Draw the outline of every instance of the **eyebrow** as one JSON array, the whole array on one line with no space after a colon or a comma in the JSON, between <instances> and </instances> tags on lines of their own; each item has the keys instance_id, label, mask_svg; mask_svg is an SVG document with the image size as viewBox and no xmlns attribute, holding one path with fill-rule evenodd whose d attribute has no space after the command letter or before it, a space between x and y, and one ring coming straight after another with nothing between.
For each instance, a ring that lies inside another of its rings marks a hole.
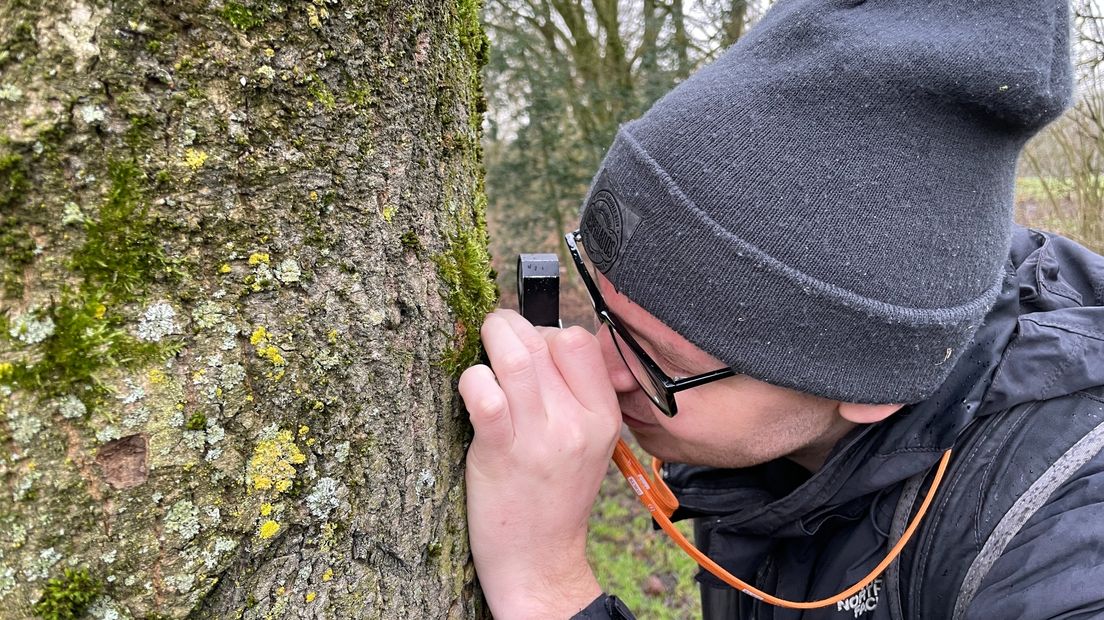
<instances>
[{"instance_id":1,"label":"eyebrow","mask_svg":"<svg viewBox=\"0 0 1104 620\"><path fill-rule=\"evenodd\" d=\"M628 325L622 319L621 323L630 330L634 337L649 345L658 355L672 362L682 369L689 371L697 365L668 342L661 340L654 340Z\"/></svg>"},{"instance_id":2,"label":"eyebrow","mask_svg":"<svg viewBox=\"0 0 1104 620\"><path fill-rule=\"evenodd\" d=\"M673 362L680 368L689 371L697 365L682 353L665 341L655 341L648 339L648 341L657 352L664 358Z\"/></svg>"},{"instance_id":3,"label":"eyebrow","mask_svg":"<svg viewBox=\"0 0 1104 620\"><path fill-rule=\"evenodd\" d=\"M620 316L614 313L609 309L607 303L607 312L614 316L617 321L637 339L647 344L661 356L677 365L680 368L694 374L691 370L697 365L668 342L653 340L647 336L641 331L629 324ZM595 285L601 293L601 283L595 277ZM628 300L631 305L633 300Z\"/></svg>"}]
</instances>

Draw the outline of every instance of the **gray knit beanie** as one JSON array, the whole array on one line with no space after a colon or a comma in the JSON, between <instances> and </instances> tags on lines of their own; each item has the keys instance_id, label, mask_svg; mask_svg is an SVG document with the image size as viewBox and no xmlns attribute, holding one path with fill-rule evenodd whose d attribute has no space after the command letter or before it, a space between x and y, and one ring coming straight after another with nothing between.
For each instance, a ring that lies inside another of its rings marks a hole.
<instances>
[{"instance_id":1,"label":"gray knit beanie","mask_svg":"<svg viewBox=\"0 0 1104 620\"><path fill-rule=\"evenodd\" d=\"M643 117L621 127L589 191L582 216L583 244L591 259L618 290L705 351L750 377L828 398L861 403L911 403L927 398L945 379L999 293L1010 239L1015 165L1024 142L1064 110L1071 96L1068 6L1064 0L781 0L734 46L656 103Z\"/></svg>"}]
</instances>

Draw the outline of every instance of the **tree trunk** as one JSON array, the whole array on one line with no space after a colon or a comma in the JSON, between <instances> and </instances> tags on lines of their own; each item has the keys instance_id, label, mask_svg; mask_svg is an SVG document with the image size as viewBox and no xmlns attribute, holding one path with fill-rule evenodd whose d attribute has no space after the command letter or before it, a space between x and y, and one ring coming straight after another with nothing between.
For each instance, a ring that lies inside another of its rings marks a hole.
<instances>
[{"instance_id":1,"label":"tree trunk","mask_svg":"<svg viewBox=\"0 0 1104 620\"><path fill-rule=\"evenodd\" d=\"M477 356L478 324L495 299L487 259L479 136L482 108L478 69L487 54L476 0L369 0L365 2L269 0L3 0L0 4L0 391L0 476L0 617L196 618L460 618L485 614L474 584L464 520L462 464L469 428L453 389L455 372Z\"/></svg>"}]
</instances>

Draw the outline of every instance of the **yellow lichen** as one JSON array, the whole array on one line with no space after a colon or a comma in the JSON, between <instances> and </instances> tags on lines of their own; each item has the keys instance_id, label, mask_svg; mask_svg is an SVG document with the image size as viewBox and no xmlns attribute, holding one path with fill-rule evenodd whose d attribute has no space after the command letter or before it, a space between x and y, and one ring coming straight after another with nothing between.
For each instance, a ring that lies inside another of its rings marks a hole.
<instances>
[{"instance_id":1,"label":"yellow lichen","mask_svg":"<svg viewBox=\"0 0 1104 620\"><path fill-rule=\"evenodd\" d=\"M286 360L282 355L280 349L268 342L272 335L262 326L255 328L251 336L250 341L256 348L258 356L266 359L276 366L283 366L287 364Z\"/></svg>"},{"instance_id":2,"label":"yellow lichen","mask_svg":"<svg viewBox=\"0 0 1104 620\"><path fill-rule=\"evenodd\" d=\"M320 550L324 553L328 553L335 547L337 542L336 531L336 524L329 522L323 524L321 532Z\"/></svg>"},{"instance_id":3,"label":"yellow lichen","mask_svg":"<svg viewBox=\"0 0 1104 620\"><path fill-rule=\"evenodd\" d=\"M0 365L0 380L3 380L12 375L14 371L14 364L7 362L2 362Z\"/></svg>"},{"instance_id":4,"label":"yellow lichen","mask_svg":"<svg viewBox=\"0 0 1104 620\"><path fill-rule=\"evenodd\" d=\"M319 197L316 191L312 190L309 194L309 197L311 201L318 201Z\"/></svg>"},{"instance_id":5,"label":"yellow lichen","mask_svg":"<svg viewBox=\"0 0 1104 620\"><path fill-rule=\"evenodd\" d=\"M159 369L151 369L147 374L147 379L151 384L160 385L167 382L167 376L165 372Z\"/></svg>"},{"instance_id":6,"label":"yellow lichen","mask_svg":"<svg viewBox=\"0 0 1104 620\"><path fill-rule=\"evenodd\" d=\"M282 430L272 439L263 440L258 443L248 464L248 480L254 489L260 491L273 489L279 493L286 492L291 488L296 472L295 466L306 462L306 457L294 442L293 433L289 430Z\"/></svg>"},{"instance_id":7,"label":"yellow lichen","mask_svg":"<svg viewBox=\"0 0 1104 620\"><path fill-rule=\"evenodd\" d=\"M305 601L308 603L313 602L316 598L317 594L312 591L307 593L305 597Z\"/></svg>"},{"instance_id":8,"label":"yellow lichen","mask_svg":"<svg viewBox=\"0 0 1104 620\"><path fill-rule=\"evenodd\" d=\"M331 329L327 334L327 340L332 344L337 344L339 332L335 329Z\"/></svg>"},{"instance_id":9,"label":"yellow lichen","mask_svg":"<svg viewBox=\"0 0 1104 620\"><path fill-rule=\"evenodd\" d=\"M270 264L270 255L267 253L258 253L260 252L251 254L248 260L248 264L251 266L255 266L259 264L263 263L267 265Z\"/></svg>"},{"instance_id":10,"label":"yellow lichen","mask_svg":"<svg viewBox=\"0 0 1104 620\"><path fill-rule=\"evenodd\" d=\"M334 575L334 572L332 568L327 568L325 572L323 573L322 578L323 582L331 581Z\"/></svg>"},{"instance_id":11,"label":"yellow lichen","mask_svg":"<svg viewBox=\"0 0 1104 620\"><path fill-rule=\"evenodd\" d=\"M208 158L208 154L203 151L191 148L185 149L185 163L193 170L197 170L202 167Z\"/></svg>"},{"instance_id":12,"label":"yellow lichen","mask_svg":"<svg viewBox=\"0 0 1104 620\"><path fill-rule=\"evenodd\" d=\"M309 427L305 425L301 425L298 430L298 434L300 438L301 437L305 435L310 431Z\"/></svg>"},{"instance_id":13,"label":"yellow lichen","mask_svg":"<svg viewBox=\"0 0 1104 620\"><path fill-rule=\"evenodd\" d=\"M275 55L275 51L271 48L266 48L263 52L266 57L269 58L273 58Z\"/></svg>"},{"instance_id":14,"label":"yellow lichen","mask_svg":"<svg viewBox=\"0 0 1104 620\"><path fill-rule=\"evenodd\" d=\"M230 265L227 263L223 263L219 268L219 273L223 274L230 273L232 269Z\"/></svg>"},{"instance_id":15,"label":"yellow lichen","mask_svg":"<svg viewBox=\"0 0 1104 620\"><path fill-rule=\"evenodd\" d=\"M269 516L273 509L272 503L264 502L260 508L260 512L261 516Z\"/></svg>"},{"instance_id":16,"label":"yellow lichen","mask_svg":"<svg viewBox=\"0 0 1104 620\"><path fill-rule=\"evenodd\" d=\"M321 21L318 9L312 5L307 5L308 23L312 29L317 29L321 28Z\"/></svg>"},{"instance_id":17,"label":"yellow lichen","mask_svg":"<svg viewBox=\"0 0 1104 620\"><path fill-rule=\"evenodd\" d=\"M262 539L267 539L272 537L280 530L281 526L275 520L268 520L261 524L257 535Z\"/></svg>"},{"instance_id":18,"label":"yellow lichen","mask_svg":"<svg viewBox=\"0 0 1104 620\"><path fill-rule=\"evenodd\" d=\"M262 357L268 360L277 366L281 366L286 365L286 361L281 354L277 347L270 345L266 345L257 348L257 353Z\"/></svg>"}]
</instances>

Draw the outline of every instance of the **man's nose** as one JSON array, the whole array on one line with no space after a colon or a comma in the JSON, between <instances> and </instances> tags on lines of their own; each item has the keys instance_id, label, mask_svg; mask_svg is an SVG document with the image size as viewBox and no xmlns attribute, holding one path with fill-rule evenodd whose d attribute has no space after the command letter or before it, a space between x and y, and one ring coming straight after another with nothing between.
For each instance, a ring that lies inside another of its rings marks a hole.
<instances>
[{"instance_id":1,"label":"man's nose","mask_svg":"<svg viewBox=\"0 0 1104 620\"><path fill-rule=\"evenodd\" d=\"M596 335L598 339L611 383L616 392L622 394L632 392L639 389L639 385L621 356L613 340L612 332L608 326L602 325Z\"/></svg>"}]
</instances>

